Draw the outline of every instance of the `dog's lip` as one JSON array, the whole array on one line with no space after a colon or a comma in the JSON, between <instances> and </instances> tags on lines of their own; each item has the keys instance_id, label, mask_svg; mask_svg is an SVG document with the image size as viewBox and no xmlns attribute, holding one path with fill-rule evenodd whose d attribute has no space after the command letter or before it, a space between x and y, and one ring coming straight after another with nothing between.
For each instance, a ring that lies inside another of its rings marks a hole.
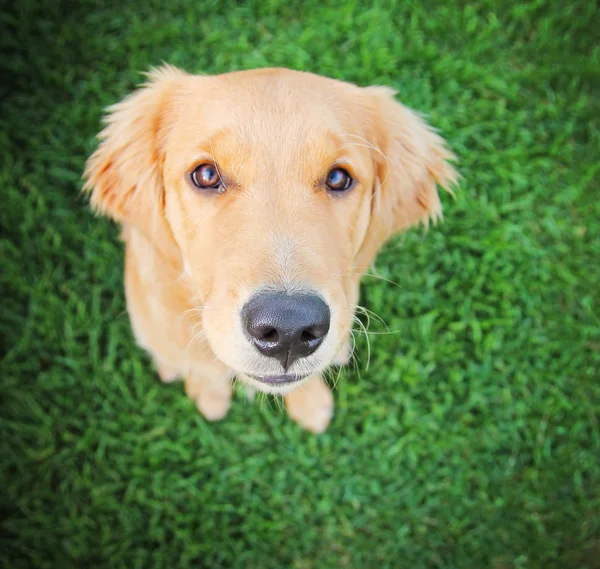
<instances>
[{"instance_id":1,"label":"dog's lip","mask_svg":"<svg viewBox=\"0 0 600 569\"><path fill-rule=\"evenodd\" d=\"M301 380L309 376L306 373L305 375L290 373L283 373L285 374L271 375L267 375L245 374L249 377L260 382L272 385L277 385L293 383Z\"/></svg>"}]
</instances>

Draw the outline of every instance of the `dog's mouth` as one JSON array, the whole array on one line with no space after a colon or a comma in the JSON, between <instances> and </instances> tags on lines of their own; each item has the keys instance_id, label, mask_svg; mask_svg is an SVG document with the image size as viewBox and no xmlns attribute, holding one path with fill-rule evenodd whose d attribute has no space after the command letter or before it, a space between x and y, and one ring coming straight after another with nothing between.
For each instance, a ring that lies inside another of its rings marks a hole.
<instances>
[{"instance_id":1,"label":"dog's mouth","mask_svg":"<svg viewBox=\"0 0 600 569\"><path fill-rule=\"evenodd\" d=\"M294 383L302 380L306 378L309 374L302 375L300 374L284 373L286 374L272 375L263 375L245 374L250 378L260 382L271 386L282 385L286 385Z\"/></svg>"}]
</instances>

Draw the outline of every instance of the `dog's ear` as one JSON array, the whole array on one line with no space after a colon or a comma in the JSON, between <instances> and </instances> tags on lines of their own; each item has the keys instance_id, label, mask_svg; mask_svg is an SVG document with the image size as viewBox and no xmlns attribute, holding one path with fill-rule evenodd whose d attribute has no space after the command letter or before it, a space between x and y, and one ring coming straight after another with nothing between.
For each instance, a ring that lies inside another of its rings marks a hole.
<instances>
[{"instance_id":1,"label":"dog's ear","mask_svg":"<svg viewBox=\"0 0 600 569\"><path fill-rule=\"evenodd\" d=\"M429 221L435 222L442 217L442 207L437 191L437 184L450 192L459 176L449 162L456 158L447 148L445 141L413 111L396 102L393 90L385 87L367 87L365 91L369 115L370 139L375 148L376 181L372 196L370 223L357 260L361 267L372 263L377 252L392 235L420 222L428 226Z\"/></svg>"},{"instance_id":2,"label":"dog's ear","mask_svg":"<svg viewBox=\"0 0 600 569\"><path fill-rule=\"evenodd\" d=\"M106 127L98 136L100 145L87 162L84 177L85 181L84 190L91 193L91 204L95 210L120 222L127 222L147 232L150 227L153 233L166 224L164 213L164 189L162 181L162 165L164 158L164 143L170 123L171 103L175 92L188 75L173 67L165 66L148 73L148 82L121 102L109 108L105 119Z\"/></svg>"}]
</instances>

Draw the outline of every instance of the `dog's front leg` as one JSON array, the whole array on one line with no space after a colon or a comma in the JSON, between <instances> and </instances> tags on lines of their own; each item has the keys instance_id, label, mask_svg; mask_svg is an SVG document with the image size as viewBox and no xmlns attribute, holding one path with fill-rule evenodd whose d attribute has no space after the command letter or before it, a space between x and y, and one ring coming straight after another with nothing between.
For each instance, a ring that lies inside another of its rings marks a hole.
<instances>
[{"instance_id":1,"label":"dog's front leg","mask_svg":"<svg viewBox=\"0 0 600 569\"><path fill-rule=\"evenodd\" d=\"M229 408L232 394L232 375L229 369L224 366L215 364L214 366L202 366L187 373L185 377L185 389L188 396L195 402L197 407L204 417L209 421L216 421L224 418Z\"/></svg>"},{"instance_id":2,"label":"dog's front leg","mask_svg":"<svg viewBox=\"0 0 600 569\"><path fill-rule=\"evenodd\" d=\"M329 424L333 415L334 403L332 394L330 389L320 376L314 376L301 386L285 395L285 402L289 416L302 427L314 433L321 433L325 431Z\"/></svg>"}]
</instances>

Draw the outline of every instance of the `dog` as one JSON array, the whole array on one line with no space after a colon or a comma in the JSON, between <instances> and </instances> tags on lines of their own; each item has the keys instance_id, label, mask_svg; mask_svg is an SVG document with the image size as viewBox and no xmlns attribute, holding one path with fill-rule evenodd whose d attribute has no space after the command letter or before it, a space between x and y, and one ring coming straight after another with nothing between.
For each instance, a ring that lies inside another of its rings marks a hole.
<instances>
[{"instance_id":1,"label":"dog","mask_svg":"<svg viewBox=\"0 0 600 569\"><path fill-rule=\"evenodd\" d=\"M149 353L163 382L184 379L186 391L208 421L223 419L229 408L234 377L254 389L284 396L289 416L303 427L318 434L326 429L333 415L333 397L321 375L334 363L345 363L350 355L350 332L359 297L359 282L384 243L394 234L420 223L436 222L443 215L437 187L451 191L457 180L453 157L444 140L415 113L396 101L394 91L383 86L363 87L313 74L279 68L239 71L212 76L192 75L168 65L148 72L148 82L108 111L98 148L88 160L83 178L93 209L120 222L125 246L125 292L135 340Z\"/></svg>"}]
</instances>

